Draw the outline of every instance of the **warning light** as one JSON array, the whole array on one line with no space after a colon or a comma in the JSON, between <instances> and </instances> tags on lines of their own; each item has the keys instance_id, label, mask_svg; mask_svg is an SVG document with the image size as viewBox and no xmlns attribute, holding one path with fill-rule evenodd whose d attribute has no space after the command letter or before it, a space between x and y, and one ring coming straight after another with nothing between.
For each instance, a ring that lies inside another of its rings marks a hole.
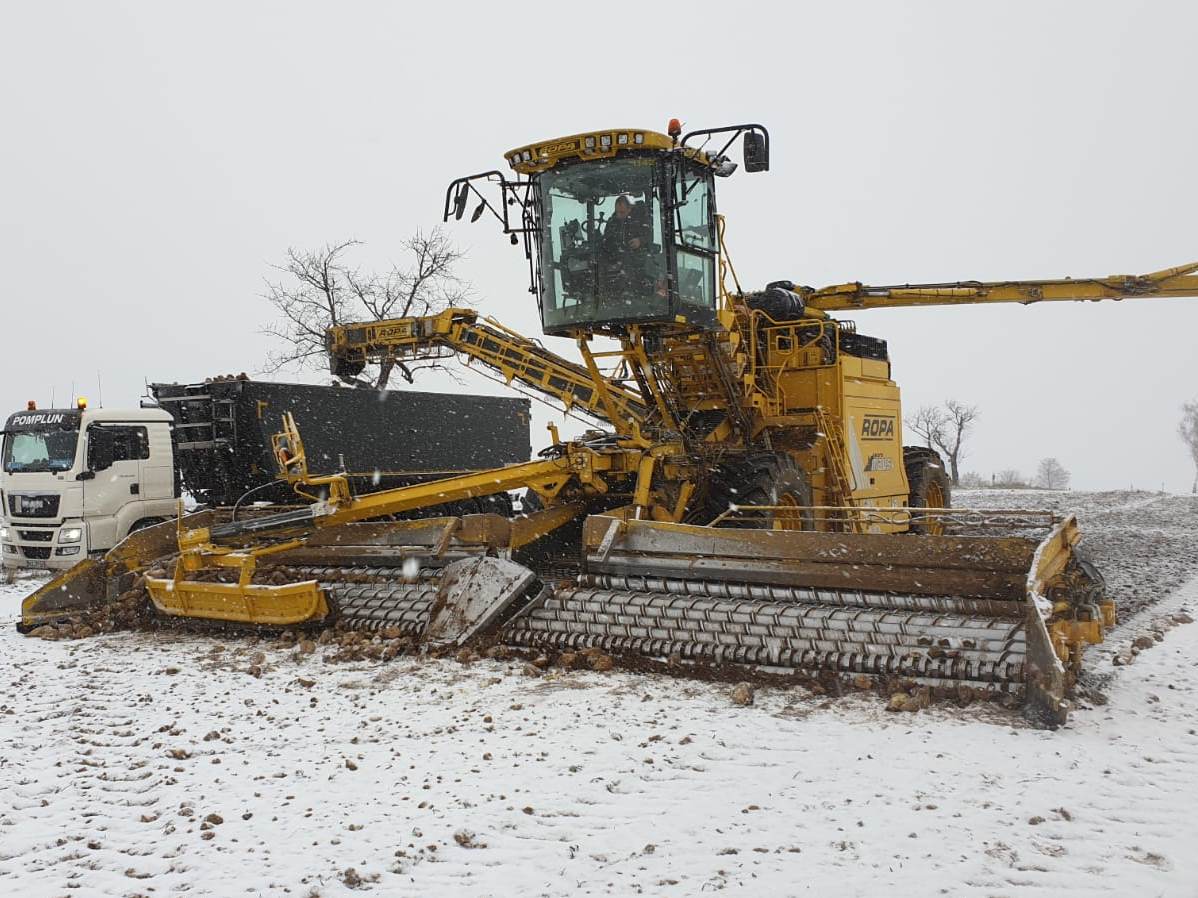
<instances>
[{"instance_id":1,"label":"warning light","mask_svg":"<svg viewBox=\"0 0 1198 898\"><path fill-rule=\"evenodd\" d=\"M37 411L37 406L35 400L28 400L27 403L27 411Z\"/></svg>"},{"instance_id":2,"label":"warning light","mask_svg":"<svg viewBox=\"0 0 1198 898\"><path fill-rule=\"evenodd\" d=\"M87 409L87 401L85 397L77 397L77 407L80 411Z\"/></svg>"},{"instance_id":3,"label":"warning light","mask_svg":"<svg viewBox=\"0 0 1198 898\"><path fill-rule=\"evenodd\" d=\"M680 120L676 118L673 118L669 120L667 132L670 137L676 139L682 134L682 126Z\"/></svg>"}]
</instances>

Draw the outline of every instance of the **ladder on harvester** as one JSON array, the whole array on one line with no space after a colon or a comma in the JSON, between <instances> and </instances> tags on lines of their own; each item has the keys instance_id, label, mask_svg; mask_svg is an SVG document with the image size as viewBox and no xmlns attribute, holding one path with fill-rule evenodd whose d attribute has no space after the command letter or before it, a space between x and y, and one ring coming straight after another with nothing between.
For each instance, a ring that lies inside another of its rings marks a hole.
<instances>
[{"instance_id":1,"label":"ladder on harvester","mask_svg":"<svg viewBox=\"0 0 1198 898\"><path fill-rule=\"evenodd\" d=\"M845 465L845 452L840 436L840 426L838 421L821 406L815 406L814 413L818 432L823 437L825 444L825 462L826 470L831 487L829 500L826 504L830 506L839 506L846 509L845 518L840 523L847 532L865 532L864 522L860 516L847 510L858 507L853 495L853 488L850 473Z\"/></svg>"}]
</instances>

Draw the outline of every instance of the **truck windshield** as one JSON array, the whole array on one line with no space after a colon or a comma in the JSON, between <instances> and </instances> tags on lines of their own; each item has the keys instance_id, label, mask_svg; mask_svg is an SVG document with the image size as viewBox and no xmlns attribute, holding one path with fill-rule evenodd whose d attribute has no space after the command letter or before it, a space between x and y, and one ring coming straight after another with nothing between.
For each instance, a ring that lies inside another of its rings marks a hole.
<instances>
[{"instance_id":1,"label":"truck windshield","mask_svg":"<svg viewBox=\"0 0 1198 898\"><path fill-rule=\"evenodd\" d=\"M541 223L541 300L543 324L547 330L597 322L627 322L661 318L669 315L665 259L662 246L661 199L656 184L657 162L653 157L632 157L559 166L540 175Z\"/></svg>"},{"instance_id":2,"label":"truck windshield","mask_svg":"<svg viewBox=\"0 0 1198 898\"><path fill-rule=\"evenodd\" d=\"M78 430L55 429L42 431L9 432L5 435L3 449L3 470L7 473L65 471L74 465Z\"/></svg>"}]
</instances>

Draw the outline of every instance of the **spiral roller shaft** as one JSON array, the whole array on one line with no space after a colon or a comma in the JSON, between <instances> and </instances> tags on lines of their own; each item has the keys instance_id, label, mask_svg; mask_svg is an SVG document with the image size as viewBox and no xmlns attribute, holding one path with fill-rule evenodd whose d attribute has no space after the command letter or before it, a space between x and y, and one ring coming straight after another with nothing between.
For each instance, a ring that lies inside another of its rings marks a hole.
<instances>
[{"instance_id":1,"label":"spiral roller shaft","mask_svg":"<svg viewBox=\"0 0 1198 898\"><path fill-rule=\"evenodd\" d=\"M640 576L588 575L557 589L500 629L501 641L532 650L572 650L594 647L613 654L660 659L674 657L703 665L740 664L784 669L924 677L939 681L1017 684L1025 677L1026 649L1023 618L1015 602L945 596L926 596L864 591ZM397 567L290 567L292 575L321 582L347 627L370 630L398 629L405 635L417 637L426 629L437 594L439 570L427 567L407 577Z\"/></svg>"},{"instance_id":2,"label":"spiral roller shaft","mask_svg":"<svg viewBox=\"0 0 1198 898\"><path fill-rule=\"evenodd\" d=\"M983 616L966 601L939 597L935 610L910 610L911 598L820 590L818 596L785 597L763 598L710 598L689 593L637 592L582 585L558 590L539 607L511 623L503 633L508 643L531 648L576 649L595 647L611 653L680 658L707 664L736 663L795 669L928 677L942 680L1008 683L1023 680L1026 651L1022 621L1006 613L1000 616ZM883 598L897 600L889 609L881 604Z\"/></svg>"}]
</instances>

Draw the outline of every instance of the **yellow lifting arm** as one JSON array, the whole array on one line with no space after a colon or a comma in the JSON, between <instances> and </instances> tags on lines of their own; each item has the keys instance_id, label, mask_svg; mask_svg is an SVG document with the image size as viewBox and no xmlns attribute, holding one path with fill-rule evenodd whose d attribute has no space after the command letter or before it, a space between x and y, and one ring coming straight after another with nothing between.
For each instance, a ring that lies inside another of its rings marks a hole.
<instances>
[{"instance_id":1,"label":"yellow lifting arm","mask_svg":"<svg viewBox=\"0 0 1198 898\"><path fill-rule=\"evenodd\" d=\"M498 373L506 383L518 382L560 402L567 411L578 410L603 421L609 421L608 406L589 369L560 357L533 341L489 319L480 322L477 312L467 309L449 309L436 315L340 325L326 330L326 345L335 371L360 369L363 364L387 360L424 359L459 354ZM613 380L603 380L608 399L621 419L617 426L625 421L643 421L647 411L640 392Z\"/></svg>"},{"instance_id":2,"label":"yellow lifting arm","mask_svg":"<svg viewBox=\"0 0 1198 898\"><path fill-rule=\"evenodd\" d=\"M1183 297L1198 295L1198 262L1144 275L1115 275L1103 278L986 282L972 281L924 285L866 286L858 282L827 287L803 293L808 308L829 312L916 306L977 304L1008 302L1028 304L1045 301L1096 301L1106 299Z\"/></svg>"},{"instance_id":3,"label":"yellow lifting arm","mask_svg":"<svg viewBox=\"0 0 1198 898\"><path fill-rule=\"evenodd\" d=\"M331 527L386 515L402 513L445 503L494 495L515 489L531 487L553 494L577 475L575 459L567 457L535 461L447 478L354 497L329 509L327 514L313 516L313 524L319 528Z\"/></svg>"},{"instance_id":4,"label":"yellow lifting arm","mask_svg":"<svg viewBox=\"0 0 1198 898\"><path fill-rule=\"evenodd\" d=\"M283 430L272 438L281 479L292 485L297 494L314 500L310 506L252 520L215 525L179 532L179 547L194 554L229 555L239 564L246 555L213 545L214 540L241 540L263 534L272 534L276 540L291 535L300 542L308 529L322 529L463 500L490 496L520 488L531 488L544 497L555 497L571 480L600 493L607 491L604 473L621 470L623 453L599 453L578 444L564 447L560 456L404 486L354 497L344 474L313 475L309 470L300 432L291 412L283 415ZM278 550L269 546L249 551L248 556ZM325 490L323 499L311 490Z\"/></svg>"}]
</instances>

